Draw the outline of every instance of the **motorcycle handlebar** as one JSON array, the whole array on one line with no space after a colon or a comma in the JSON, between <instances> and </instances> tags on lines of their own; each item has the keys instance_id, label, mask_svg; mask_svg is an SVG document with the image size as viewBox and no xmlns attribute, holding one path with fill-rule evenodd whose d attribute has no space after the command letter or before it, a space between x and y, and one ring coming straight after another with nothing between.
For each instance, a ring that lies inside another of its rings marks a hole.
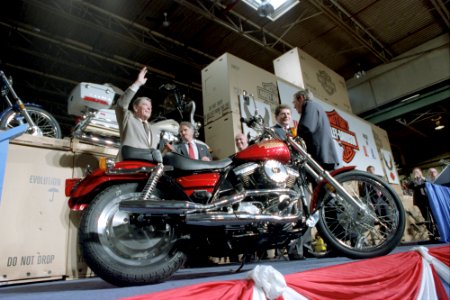
<instances>
[{"instance_id":1,"label":"motorcycle handlebar","mask_svg":"<svg viewBox=\"0 0 450 300\"><path fill-rule=\"evenodd\" d=\"M264 126L264 121L262 117L258 115L254 115L256 116L250 116L252 117L248 118L241 117L240 121L243 123L245 123L248 127L253 128L259 128Z\"/></svg>"},{"instance_id":2,"label":"motorcycle handlebar","mask_svg":"<svg viewBox=\"0 0 450 300\"><path fill-rule=\"evenodd\" d=\"M248 125L250 123L250 119L242 117L240 118L240 122L244 123Z\"/></svg>"}]
</instances>

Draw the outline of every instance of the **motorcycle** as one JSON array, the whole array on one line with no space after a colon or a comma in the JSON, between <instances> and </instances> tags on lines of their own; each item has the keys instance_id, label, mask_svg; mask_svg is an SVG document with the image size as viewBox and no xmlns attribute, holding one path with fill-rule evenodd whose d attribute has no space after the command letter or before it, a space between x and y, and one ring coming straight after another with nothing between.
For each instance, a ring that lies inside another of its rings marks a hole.
<instances>
[{"instance_id":1,"label":"motorcycle","mask_svg":"<svg viewBox=\"0 0 450 300\"><path fill-rule=\"evenodd\" d=\"M3 71L0 70L0 80L1 96L8 107L0 114L0 129L5 130L25 124L29 125L26 133L36 136L43 136L60 139L62 138L62 132L59 124L55 118L48 112L37 105L32 103L24 103L18 96L12 86L12 80L8 79Z\"/></svg>"},{"instance_id":2,"label":"motorcycle","mask_svg":"<svg viewBox=\"0 0 450 300\"><path fill-rule=\"evenodd\" d=\"M299 137L288 136L286 140L281 140L271 128L264 125L263 118L256 113L250 118L241 120L258 133L258 140L247 148L225 159L210 162L190 159L174 153L168 153L157 161L142 161L139 156L134 160L108 164L106 168L95 170L82 179L67 179L65 192L70 195L69 206L72 210L83 210L79 231L81 250L86 263L99 277L117 286L141 285L161 282L167 279L193 257L205 256L222 257L249 256L262 249L284 248L289 249L289 257L295 259L298 252L298 241L308 229L316 226L320 235L336 252L351 258L369 258L387 254L394 249L401 239L405 225L404 209L400 200L394 191L385 181L371 174L346 167L329 172L324 170L308 153L303 140Z\"/></svg>"},{"instance_id":3,"label":"motorcycle","mask_svg":"<svg viewBox=\"0 0 450 300\"><path fill-rule=\"evenodd\" d=\"M84 142L97 145L108 146L117 148L120 147L120 137L119 128L113 107L118 97L124 93L120 88L110 84L101 84L82 82L75 86L68 98L68 114L74 116L78 119L77 123L73 131L73 136ZM169 115L176 119L187 120L191 122L196 129L197 136L200 124L194 120L195 105L195 101L187 101L174 84L165 84L160 87L160 89L172 94L176 102L169 107L175 108L179 115L175 114ZM151 122L152 128L160 132L160 138L164 141L160 144L162 149L164 144L179 141L177 136L179 126L178 122L171 118L163 117L159 117ZM188 112L190 119L185 119Z\"/></svg>"}]
</instances>

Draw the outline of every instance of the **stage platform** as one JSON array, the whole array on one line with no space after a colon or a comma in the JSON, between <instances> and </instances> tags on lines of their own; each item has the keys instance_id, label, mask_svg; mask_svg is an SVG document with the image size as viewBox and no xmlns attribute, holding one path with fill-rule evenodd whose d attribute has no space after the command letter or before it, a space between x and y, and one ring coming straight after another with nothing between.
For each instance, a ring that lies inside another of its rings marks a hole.
<instances>
[{"instance_id":1,"label":"stage platform","mask_svg":"<svg viewBox=\"0 0 450 300\"><path fill-rule=\"evenodd\" d=\"M29 300L86 300L90 299L101 300L106 300L119 299L152 293L200 283L234 280L241 280L246 279L249 271L253 269L258 265L269 265L284 275L297 273L309 270L319 269L325 267L359 261L343 257L333 257L307 258L303 260L289 261L283 257L277 259L263 260L246 264L239 272L235 272L239 267L238 263L226 264L220 264L206 267L196 268L184 268L175 273L174 276L165 282L158 284L135 287L118 288L96 277L94 278L71 280L64 280L26 284L21 284L10 286L0 286L0 299ZM416 244L397 247L391 254L410 251L413 248L419 246ZM449 244L441 243L439 244L426 244L420 245L429 249L435 247L441 247Z\"/></svg>"}]
</instances>

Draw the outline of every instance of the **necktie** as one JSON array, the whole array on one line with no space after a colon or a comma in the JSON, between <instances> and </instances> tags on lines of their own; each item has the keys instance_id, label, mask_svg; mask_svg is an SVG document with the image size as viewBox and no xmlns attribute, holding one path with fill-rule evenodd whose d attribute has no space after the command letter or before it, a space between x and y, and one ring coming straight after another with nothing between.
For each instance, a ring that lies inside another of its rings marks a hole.
<instances>
[{"instance_id":1,"label":"necktie","mask_svg":"<svg viewBox=\"0 0 450 300\"><path fill-rule=\"evenodd\" d=\"M147 136L147 138L150 144L151 144L151 140L150 135L151 137L150 133L151 134L149 127L148 122L143 122L143 126Z\"/></svg>"},{"instance_id":2,"label":"necktie","mask_svg":"<svg viewBox=\"0 0 450 300\"><path fill-rule=\"evenodd\" d=\"M194 143L190 142L188 144L188 152L189 158L194 159L195 159L195 153L193 148L193 144Z\"/></svg>"}]
</instances>

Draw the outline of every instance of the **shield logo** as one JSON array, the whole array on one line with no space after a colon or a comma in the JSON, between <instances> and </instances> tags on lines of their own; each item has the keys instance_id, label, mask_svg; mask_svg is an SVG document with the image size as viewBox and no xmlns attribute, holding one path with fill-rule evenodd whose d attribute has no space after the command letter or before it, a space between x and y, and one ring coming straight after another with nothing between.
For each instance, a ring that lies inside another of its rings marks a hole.
<instances>
[{"instance_id":1,"label":"shield logo","mask_svg":"<svg viewBox=\"0 0 450 300\"><path fill-rule=\"evenodd\" d=\"M332 136L340 143L343 148L343 156L342 158L345 163L350 163L353 159L359 149L358 140L357 142L356 134L352 131L350 131L348 123L337 111L333 110L329 112L326 112L331 126Z\"/></svg>"},{"instance_id":2,"label":"shield logo","mask_svg":"<svg viewBox=\"0 0 450 300\"><path fill-rule=\"evenodd\" d=\"M322 70L317 73L317 79L322 86L325 91L330 95L334 94L336 91L336 86L333 82L331 76L327 73L324 71Z\"/></svg>"}]
</instances>

